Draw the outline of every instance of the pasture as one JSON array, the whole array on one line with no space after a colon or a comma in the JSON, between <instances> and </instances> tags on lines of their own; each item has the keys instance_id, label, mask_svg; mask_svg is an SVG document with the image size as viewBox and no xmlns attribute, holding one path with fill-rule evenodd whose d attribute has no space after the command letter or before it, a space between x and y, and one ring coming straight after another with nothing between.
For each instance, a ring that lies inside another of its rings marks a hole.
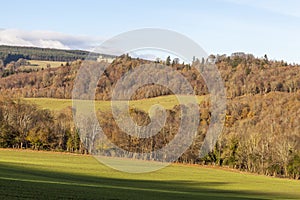
<instances>
[{"instance_id":1,"label":"pasture","mask_svg":"<svg viewBox=\"0 0 300 200\"><path fill-rule=\"evenodd\" d=\"M141 174L132 174L116 171L98 162L94 157L86 155L71 154L54 152L43 152L23 150L0 149L0 199L116 199L208 199L300 199L300 185L299 181L269 177L210 167L193 166L174 164L160 170L154 172Z\"/></svg>"}]
</instances>

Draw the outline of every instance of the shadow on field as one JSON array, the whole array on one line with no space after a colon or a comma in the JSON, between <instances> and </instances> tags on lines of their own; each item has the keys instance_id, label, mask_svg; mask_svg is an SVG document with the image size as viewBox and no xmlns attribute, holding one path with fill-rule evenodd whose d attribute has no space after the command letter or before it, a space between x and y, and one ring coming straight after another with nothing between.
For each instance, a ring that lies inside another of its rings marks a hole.
<instances>
[{"instance_id":1,"label":"shadow on field","mask_svg":"<svg viewBox=\"0 0 300 200\"><path fill-rule=\"evenodd\" d=\"M21 164L0 164L0 199L88 199L108 199L112 200L123 199L184 199L273 199L270 194L241 191L223 190L214 189L213 187L225 185L225 182L208 182L176 181L162 181L119 179L64 173L50 171L36 170Z\"/></svg>"}]
</instances>

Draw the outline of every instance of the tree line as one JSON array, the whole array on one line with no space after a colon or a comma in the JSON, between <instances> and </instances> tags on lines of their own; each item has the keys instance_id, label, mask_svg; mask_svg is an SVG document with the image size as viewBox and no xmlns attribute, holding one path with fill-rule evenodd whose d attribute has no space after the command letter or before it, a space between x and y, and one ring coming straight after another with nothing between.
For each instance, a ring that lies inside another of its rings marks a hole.
<instances>
[{"instance_id":1,"label":"tree line","mask_svg":"<svg viewBox=\"0 0 300 200\"><path fill-rule=\"evenodd\" d=\"M20 99L13 99L5 97L1 97L0 102L0 148L27 148L35 150L49 150L75 152L83 152L84 148L80 141L79 134L73 123L71 108L68 108L60 112L55 113L48 110L40 109L35 105Z\"/></svg>"},{"instance_id":2,"label":"tree line","mask_svg":"<svg viewBox=\"0 0 300 200\"><path fill-rule=\"evenodd\" d=\"M243 97L238 100L229 100L227 106L225 126L214 147L205 157L200 157L200 150L202 145L211 121L210 103L207 99L199 104L200 119L197 134L192 144L180 157L176 162L185 163L224 166L245 171L277 177L287 177L296 179L300 178L300 133L299 119L300 101L299 94L284 94L270 93L266 96L258 96ZM134 153L124 155L122 151L116 156L132 158L136 156L135 152L150 152L162 148L171 141L178 132L180 126L185 126L184 130L188 130L190 125L189 121L180 125L181 110L180 106L176 106L172 109L167 111L167 119L165 125L155 136L148 138L142 138L134 137L125 133L119 128L110 112L98 112L98 118L105 134L116 145ZM138 109L130 109L132 119L140 126L147 125L150 121L148 114ZM112 147L107 146L99 139L94 146L103 154L108 155L118 152ZM155 160L155 156L143 159ZM176 152L176 148L174 150L168 153ZM185 137L190 137L187 132ZM184 144L178 143L179 146Z\"/></svg>"}]
</instances>

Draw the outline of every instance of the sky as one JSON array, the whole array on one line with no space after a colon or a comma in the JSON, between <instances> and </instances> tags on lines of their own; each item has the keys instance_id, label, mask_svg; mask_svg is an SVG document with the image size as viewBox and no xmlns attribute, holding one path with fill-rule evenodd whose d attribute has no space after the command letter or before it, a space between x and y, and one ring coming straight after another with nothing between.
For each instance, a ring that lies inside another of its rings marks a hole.
<instances>
[{"instance_id":1,"label":"sky","mask_svg":"<svg viewBox=\"0 0 300 200\"><path fill-rule=\"evenodd\" d=\"M300 63L300 9L300 1L294 0L187 0L150 0L146 1L136 0L108 0L104 1L98 0L50 0L41 1L37 0L12 0L1 2L0 21L0 44L11 45L32 46L71 49L90 49L100 44L107 39L124 32L142 28L156 28L172 30L185 35L196 42L209 54L225 54L229 55L234 52L242 52L251 53L258 57L268 55L269 59L283 60L293 63Z\"/></svg>"}]
</instances>

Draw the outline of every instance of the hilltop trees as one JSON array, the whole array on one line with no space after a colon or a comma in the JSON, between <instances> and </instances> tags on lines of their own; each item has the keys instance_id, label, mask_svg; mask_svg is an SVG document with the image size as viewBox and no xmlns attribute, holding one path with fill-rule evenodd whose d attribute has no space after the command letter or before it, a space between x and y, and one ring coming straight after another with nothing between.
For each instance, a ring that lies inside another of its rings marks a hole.
<instances>
[{"instance_id":1,"label":"hilltop trees","mask_svg":"<svg viewBox=\"0 0 300 200\"><path fill-rule=\"evenodd\" d=\"M264 95L273 92L281 92L294 93L298 91L300 87L300 67L289 65L281 61L274 61L270 60L266 63L263 59L258 59L249 55L245 55L241 57L237 56L231 57L220 56L215 58L217 66L223 79L227 92L227 98L233 98L246 95ZM49 68L37 71L20 71L18 67L27 60L21 59L19 61L11 63L0 69L0 74L5 77L0 79L0 89L1 93L15 97L41 97L64 98L71 98L74 81L77 74L78 70L82 63L80 60L72 62L69 66L63 66L56 68ZM140 66L146 64L150 64L150 61L139 59L131 59L128 55L124 55L114 60L112 64L107 67L98 82L95 95L97 100L107 100L111 99L111 94L118 81L128 72L133 71ZM197 95L204 95L209 93L204 80L202 76L195 67L198 62L194 62L194 65L184 65L174 61L170 66L188 80ZM137 90L131 99L141 99L173 94L170 90L159 85L145 85ZM87 78L89 73L89 69L98 68L100 64L93 61L83 63L91 66L86 68L86 75L82 75L82 78ZM174 86L180 85L177 79L170 79ZM137 84L144 79L137 78L127 85L131 85L134 81ZM164 74L155 74L155 77L159 77L163 80ZM149 71L145 71L144 74L153 73L150 68ZM151 63L155 65L161 63ZM86 85L85 89L89 88Z\"/></svg>"}]
</instances>

